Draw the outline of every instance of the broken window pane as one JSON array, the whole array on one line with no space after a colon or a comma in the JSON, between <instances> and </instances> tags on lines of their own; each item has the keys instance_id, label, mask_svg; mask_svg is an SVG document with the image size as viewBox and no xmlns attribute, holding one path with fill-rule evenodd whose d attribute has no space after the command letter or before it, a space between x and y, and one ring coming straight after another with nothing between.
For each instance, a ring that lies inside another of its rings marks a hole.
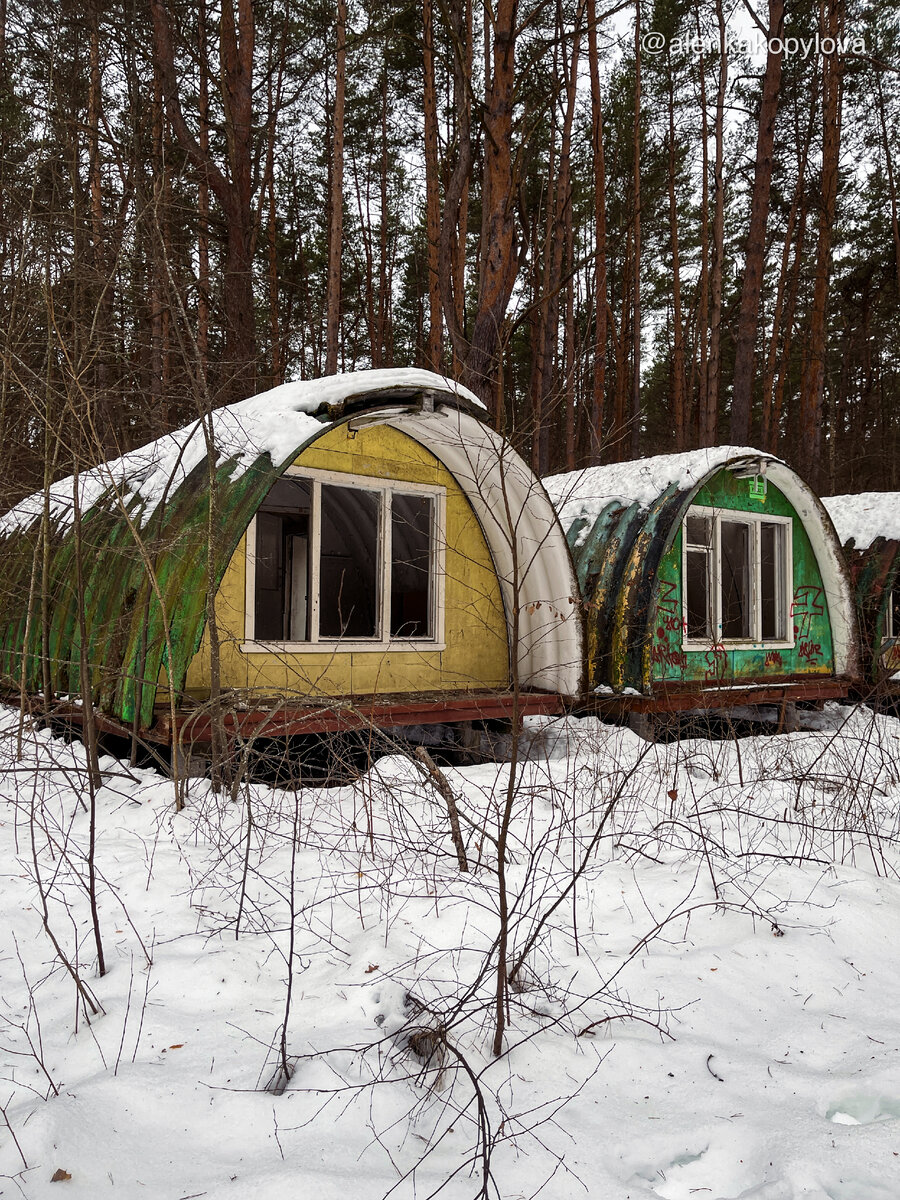
<instances>
[{"instance_id":1,"label":"broken window pane","mask_svg":"<svg viewBox=\"0 0 900 1200\"><path fill-rule=\"evenodd\" d=\"M391 499L391 604L390 633L392 637L415 638L428 638L433 637L431 576L433 513L432 497L419 495L403 495L395 493Z\"/></svg>"},{"instance_id":2,"label":"broken window pane","mask_svg":"<svg viewBox=\"0 0 900 1200\"><path fill-rule=\"evenodd\" d=\"M370 638L378 635L379 566L381 559L379 525L380 493L323 484L321 488L319 631L322 638Z\"/></svg>"},{"instance_id":3,"label":"broken window pane","mask_svg":"<svg viewBox=\"0 0 900 1200\"><path fill-rule=\"evenodd\" d=\"M720 526L721 552L721 615L723 640L746 639L751 636L750 541L750 527L747 523L722 520Z\"/></svg>"},{"instance_id":4,"label":"broken window pane","mask_svg":"<svg viewBox=\"0 0 900 1200\"><path fill-rule=\"evenodd\" d=\"M709 553L705 550L696 550L689 547L686 554L686 580L687 634L688 638L705 640L712 639L712 625L710 609L709 568Z\"/></svg>"},{"instance_id":5,"label":"broken window pane","mask_svg":"<svg viewBox=\"0 0 900 1200\"><path fill-rule=\"evenodd\" d=\"M311 485L307 480L284 477L272 487L256 516L255 597L255 639L265 641L307 640L309 636L307 583Z\"/></svg>"},{"instance_id":6,"label":"broken window pane","mask_svg":"<svg viewBox=\"0 0 900 1200\"><path fill-rule=\"evenodd\" d=\"M687 545L709 547L710 545L711 521L709 517L687 516L685 523Z\"/></svg>"},{"instance_id":7,"label":"broken window pane","mask_svg":"<svg viewBox=\"0 0 900 1200\"><path fill-rule=\"evenodd\" d=\"M765 522L760 524L760 598L761 638L765 641L783 640L785 636L785 607L783 594L785 527L780 524Z\"/></svg>"}]
</instances>

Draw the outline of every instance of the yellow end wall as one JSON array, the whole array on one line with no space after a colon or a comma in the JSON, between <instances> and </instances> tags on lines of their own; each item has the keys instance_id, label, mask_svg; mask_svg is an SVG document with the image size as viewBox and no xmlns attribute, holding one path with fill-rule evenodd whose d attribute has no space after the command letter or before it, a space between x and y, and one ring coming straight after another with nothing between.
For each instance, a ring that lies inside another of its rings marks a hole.
<instances>
[{"instance_id":1,"label":"yellow end wall","mask_svg":"<svg viewBox=\"0 0 900 1200\"><path fill-rule=\"evenodd\" d=\"M295 460L296 466L385 479L435 485L446 489L446 563L443 650L365 650L304 653L241 650L245 635L246 535L225 571L216 601L220 641L221 687L245 691L255 697L360 695L506 687L509 677L507 629L499 586L485 538L465 495L448 470L424 447L398 430L376 425L352 435L344 424L327 432ZM197 698L208 696L210 683L209 630L189 667L185 691Z\"/></svg>"}]
</instances>

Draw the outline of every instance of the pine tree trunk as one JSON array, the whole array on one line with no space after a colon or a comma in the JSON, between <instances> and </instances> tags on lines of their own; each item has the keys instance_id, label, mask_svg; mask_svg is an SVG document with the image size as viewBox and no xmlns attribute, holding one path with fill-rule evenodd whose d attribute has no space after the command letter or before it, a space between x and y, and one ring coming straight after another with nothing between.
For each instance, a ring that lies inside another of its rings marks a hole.
<instances>
[{"instance_id":1,"label":"pine tree trunk","mask_svg":"<svg viewBox=\"0 0 900 1200\"><path fill-rule=\"evenodd\" d=\"M603 125L598 57L596 0L588 0L588 37L591 97L594 203L593 213L595 318L591 402L590 463L599 462L603 441L605 406L607 322L606 200Z\"/></svg>"},{"instance_id":2,"label":"pine tree trunk","mask_svg":"<svg viewBox=\"0 0 900 1200\"><path fill-rule=\"evenodd\" d=\"M668 65L669 118L668 139L668 175L670 240L672 255L673 345L672 376L672 412L676 452L684 450L687 444L685 390L685 364L683 319L682 315L677 190L675 155L675 100L672 62L670 58Z\"/></svg>"},{"instance_id":3,"label":"pine tree trunk","mask_svg":"<svg viewBox=\"0 0 900 1200\"><path fill-rule=\"evenodd\" d=\"M705 59L701 50L698 63L700 112L701 116L701 196L700 219L700 267L698 285L699 296L694 360L698 361L697 442L702 448L712 445L715 439L715 421L710 419L708 398L709 380L709 176L708 141L709 137L707 107ZM700 25L697 13L697 29L699 37Z\"/></svg>"},{"instance_id":4,"label":"pine tree trunk","mask_svg":"<svg viewBox=\"0 0 900 1200\"><path fill-rule=\"evenodd\" d=\"M635 0L635 86L633 132L633 224L634 228L633 245L634 260L633 275L633 299L632 358L631 457L636 459L640 456L641 442L641 403L640 382L641 360L641 292L641 138L641 0Z\"/></svg>"},{"instance_id":5,"label":"pine tree trunk","mask_svg":"<svg viewBox=\"0 0 900 1200\"><path fill-rule=\"evenodd\" d=\"M517 245L514 216L512 134L517 26L517 0L498 0L495 8L492 35L491 75L486 92L484 111L484 174L482 194L483 219L477 306L464 371L464 380L498 418L495 384L500 367L502 331L517 272Z\"/></svg>"},{"instance_id":6,"label":"pine tree trunk","mask_svg":"<svg viewBox=\"0 0 900 1200\"><path fill-rule=\"evenodd\" d=\"M341 317L341 269L343 222L344 115L346 82L346 36L347 0L337 0L337 35L334 108L332 126L332 149L328 259L326 314L326 346L325 369L327 375L337 372Z\"/></svg>"},{"instance_id":7,"label":"pine tree trunk","mask_svg":"<svg viewBox=\"0 0 900 1200\"><path fill-rule=\"evenodd\" d=\"M442 313L439 276L440 200L437 103L434 58L434 11L433 0L423 0L424 137L426 189L426 225L429 317L426 362L429 368L436 371L441 370L442 350Z\"/></svg>"},{"instance_id":8,"label":"pine tree trunk","mask_svg":"<svg viewBox=\"0 0 900 1200\"><path fill-rule=\"evenodd\" d=\"M728 72L728 60L726 46L726 31L722 0L716 0L716 9L720 39L719 77L716 97L713 241L711 272L711 300L708 377L705 418L702 445L714 445L717 439L718 415L721 381L721 336L724 260L724 106Z\"/></svg>"},{"instance_id":9,"label":"pine tree trunk","mask_svg":"<svg viewBox=\"0 0 900 1200\"><path fill-rule=\"evenodd\" d=\"M823 55L822 78L822 95L823 139L821 193L814 288L806 366L803 377L800 401L799 450L801 469L807 480L815 487L820 469L822 420L824 396L827 307L832 255L832 244L838 186L841 108L841 70L839 54ZM842 0L828 0L826 12L827 26L822 30L823 38L838 39L842 26Z\"/></svg>"},{"instance_id":10,"label":"pine tree trunk","mask_svg":"<svg viewBox=\"0 0 900 1200\"><path fill-rule=\"evenodd\" d=\"M778 351L784 317L785 295L788 285L790 253L799 214L802 218L800 238L801 244L805 228L804 189L816 109L812 106L804 144L798 155L797 177L787 222L772 320L772 326L763 379L760 447L772 453L776 453L778 441L780 410L776 417L774 406L774 392ZM788 327L785 333L785 346L790 347L790 326L793 321L793 302L796 297L796 285L790 294L792 298L788 313Z\"/></svg>"},{"instance_id":11,"label":"pine tree trunk","mask_svg":"<svg viewBox=\"0 0 900 1200\"><path fill-rule=\"evenodd\" d=\"M226 395L235 400L255 392L256 366L255 318L252 285L253 212L251 204L253 180L253 60L255 29L252 0L237 0L237 15L232 0L222 0L220 22L220 87L224 109L227 150L227 178L188 127L181 105L173 39L166 0L150 0L154 42L154 55L169 122L178 141L221 205L227 226L226 252L223 267L223 304L226 329L225 363Z\"/></svg>"},{"instance_id":12,"label":"pine tree trunk","mask_svg":"<svg viewBox=\"0 0 900 1200\"><path fill-rule=\"evenodd\" d=\"M731 420L731 442L735 445L748 445L750 440L754 363L765 259L766 235L773 162L774 134L781 83L782 51L772 49L773 40L782 38L784 26L784 0L769 0L768 51L760 106L755 167L736 345Z\"/></svg>"}]
</instances>

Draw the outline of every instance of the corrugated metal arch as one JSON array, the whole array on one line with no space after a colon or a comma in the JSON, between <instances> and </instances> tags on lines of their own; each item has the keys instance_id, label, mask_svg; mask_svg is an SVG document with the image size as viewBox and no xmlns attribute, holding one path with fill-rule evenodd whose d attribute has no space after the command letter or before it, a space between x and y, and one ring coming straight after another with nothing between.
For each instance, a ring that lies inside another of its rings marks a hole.
<instances>
[{"instance_id":1,"label":"corrugated metal arch","mask_svg":"<svg viewBox=\"0 0 900 1200\"><path fill-rule=\"evenodd\" d=\"M577 574L587 599L590 687L651 692L651 618L655 607L659 567L696 495L717 472L751 467L761 456L743 453L713 461L708 471L685 489L672 482L647 508L622 501L607 504L590 526L582 517L572 523L566 533L575 558ZM782 461L764 455L767 476L781 490L801 518L819 564L828 603L834 647L835 674L852 677L858 673L858 633L854 597L838 538L826 509L805 482Z\"/></svg>"},{"instance_id":2,"label":"corrugated metal arch","mask_svg":"<svg viewBox=\"0 0 900 1200\"><path fill-rule=\"evenodd\" d=\"M147 506L120 475L110 475L109 486L93 495L81 518L81 538L85 577L84 618L94 702L107 714L146 727L152 722L159 674L164 667L176 694L184 687L188 666L200 645L206 623L207 583L211 575L216 589L250 522L272 485L308 446L340 420L386 420L432 450L459 480L481 523L499 573L510 631L518 614L521 685L574 695L580 687L582 646L576 583L567 544L545 491L510 445L467 410L474 407L435 377L412 371L415 387L381 387L370 397L355 392L342 412L334 405L303 427L313 431L274 463L266 451L247 464L247 447L215 464L216 544L209 551L210 497L209 458L198 461L145 520ZM50 524L46 623L42 618L38 563L42 525L39 502L33 496L22 519L8 523L0 543L5 579L0 620L0 671L10 684L36 694L43 689L45 658L54 695L79 694L81 649L72 524L60 518L58 504ZM513 595L513 562L519 565L519 604ZM444 402L435 414L434 399ZM134 461L147 468L136 451Z\"/></svg>"}]
</instances>

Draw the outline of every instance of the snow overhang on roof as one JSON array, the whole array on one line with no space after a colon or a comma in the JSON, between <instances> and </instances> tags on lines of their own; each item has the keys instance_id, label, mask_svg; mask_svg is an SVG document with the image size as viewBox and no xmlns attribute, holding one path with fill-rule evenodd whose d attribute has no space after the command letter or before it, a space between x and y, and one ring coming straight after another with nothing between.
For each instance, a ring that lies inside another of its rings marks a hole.
<instances>
[{"instance_id":1,"label":"snow overhang on roof","mask_svg":"<svg viewBox=\"0 0 900 1200\"><path fill-rule=\"evenodd\" d=\"M315 380L288 383L226 407L124 455L86 470L78 476L78 507L83 514L96 505L127 511L139 529L147 525L160 503L170 498L207 456L208 445L215 446L217 462L230 464L227 474L234 482L265 455L276 468L286 464L301 446L346 414L395 403L412 409L433 407L434 399L485 416L484 405L471 391L452 380L420 368L362 371ZM43 512L44 492L37 492L0 517L0 536L30 528ZM50 518L57 530L63 530L74 521L74 477L70 476L50 486Z\"/></svg>"},{"instance_id":2,"label":"snow overhang on roof","mask_svg":"<svg viewBox=\"0 0 900 1200\"><path fill-rule=\"evenodd\" d=\"M846 546L852 542L852 548L862 551L869 549L877 538L900 542L900 492L865 492L825 497L821 500L833 522L841 542Z\"/></svg>"},{"instance_id":3,"label":"snow overhang on roof","mask_svg":"<svg viewBox=\"0 0 900 1200\"><path fill-rule=\"evenodd\" d=\"M660 455L638 460L594 467L548 477L543 481L566 529L578 518L593 522L611 505L626 509L635 503L640 511L647 511L671 487L680 492L695 490L708 478L722 468L760 464L760 473L765 473L765 464L774 460L774 455L748 447L718 446L671 455Z\"/></svg>"}]
</instances>

